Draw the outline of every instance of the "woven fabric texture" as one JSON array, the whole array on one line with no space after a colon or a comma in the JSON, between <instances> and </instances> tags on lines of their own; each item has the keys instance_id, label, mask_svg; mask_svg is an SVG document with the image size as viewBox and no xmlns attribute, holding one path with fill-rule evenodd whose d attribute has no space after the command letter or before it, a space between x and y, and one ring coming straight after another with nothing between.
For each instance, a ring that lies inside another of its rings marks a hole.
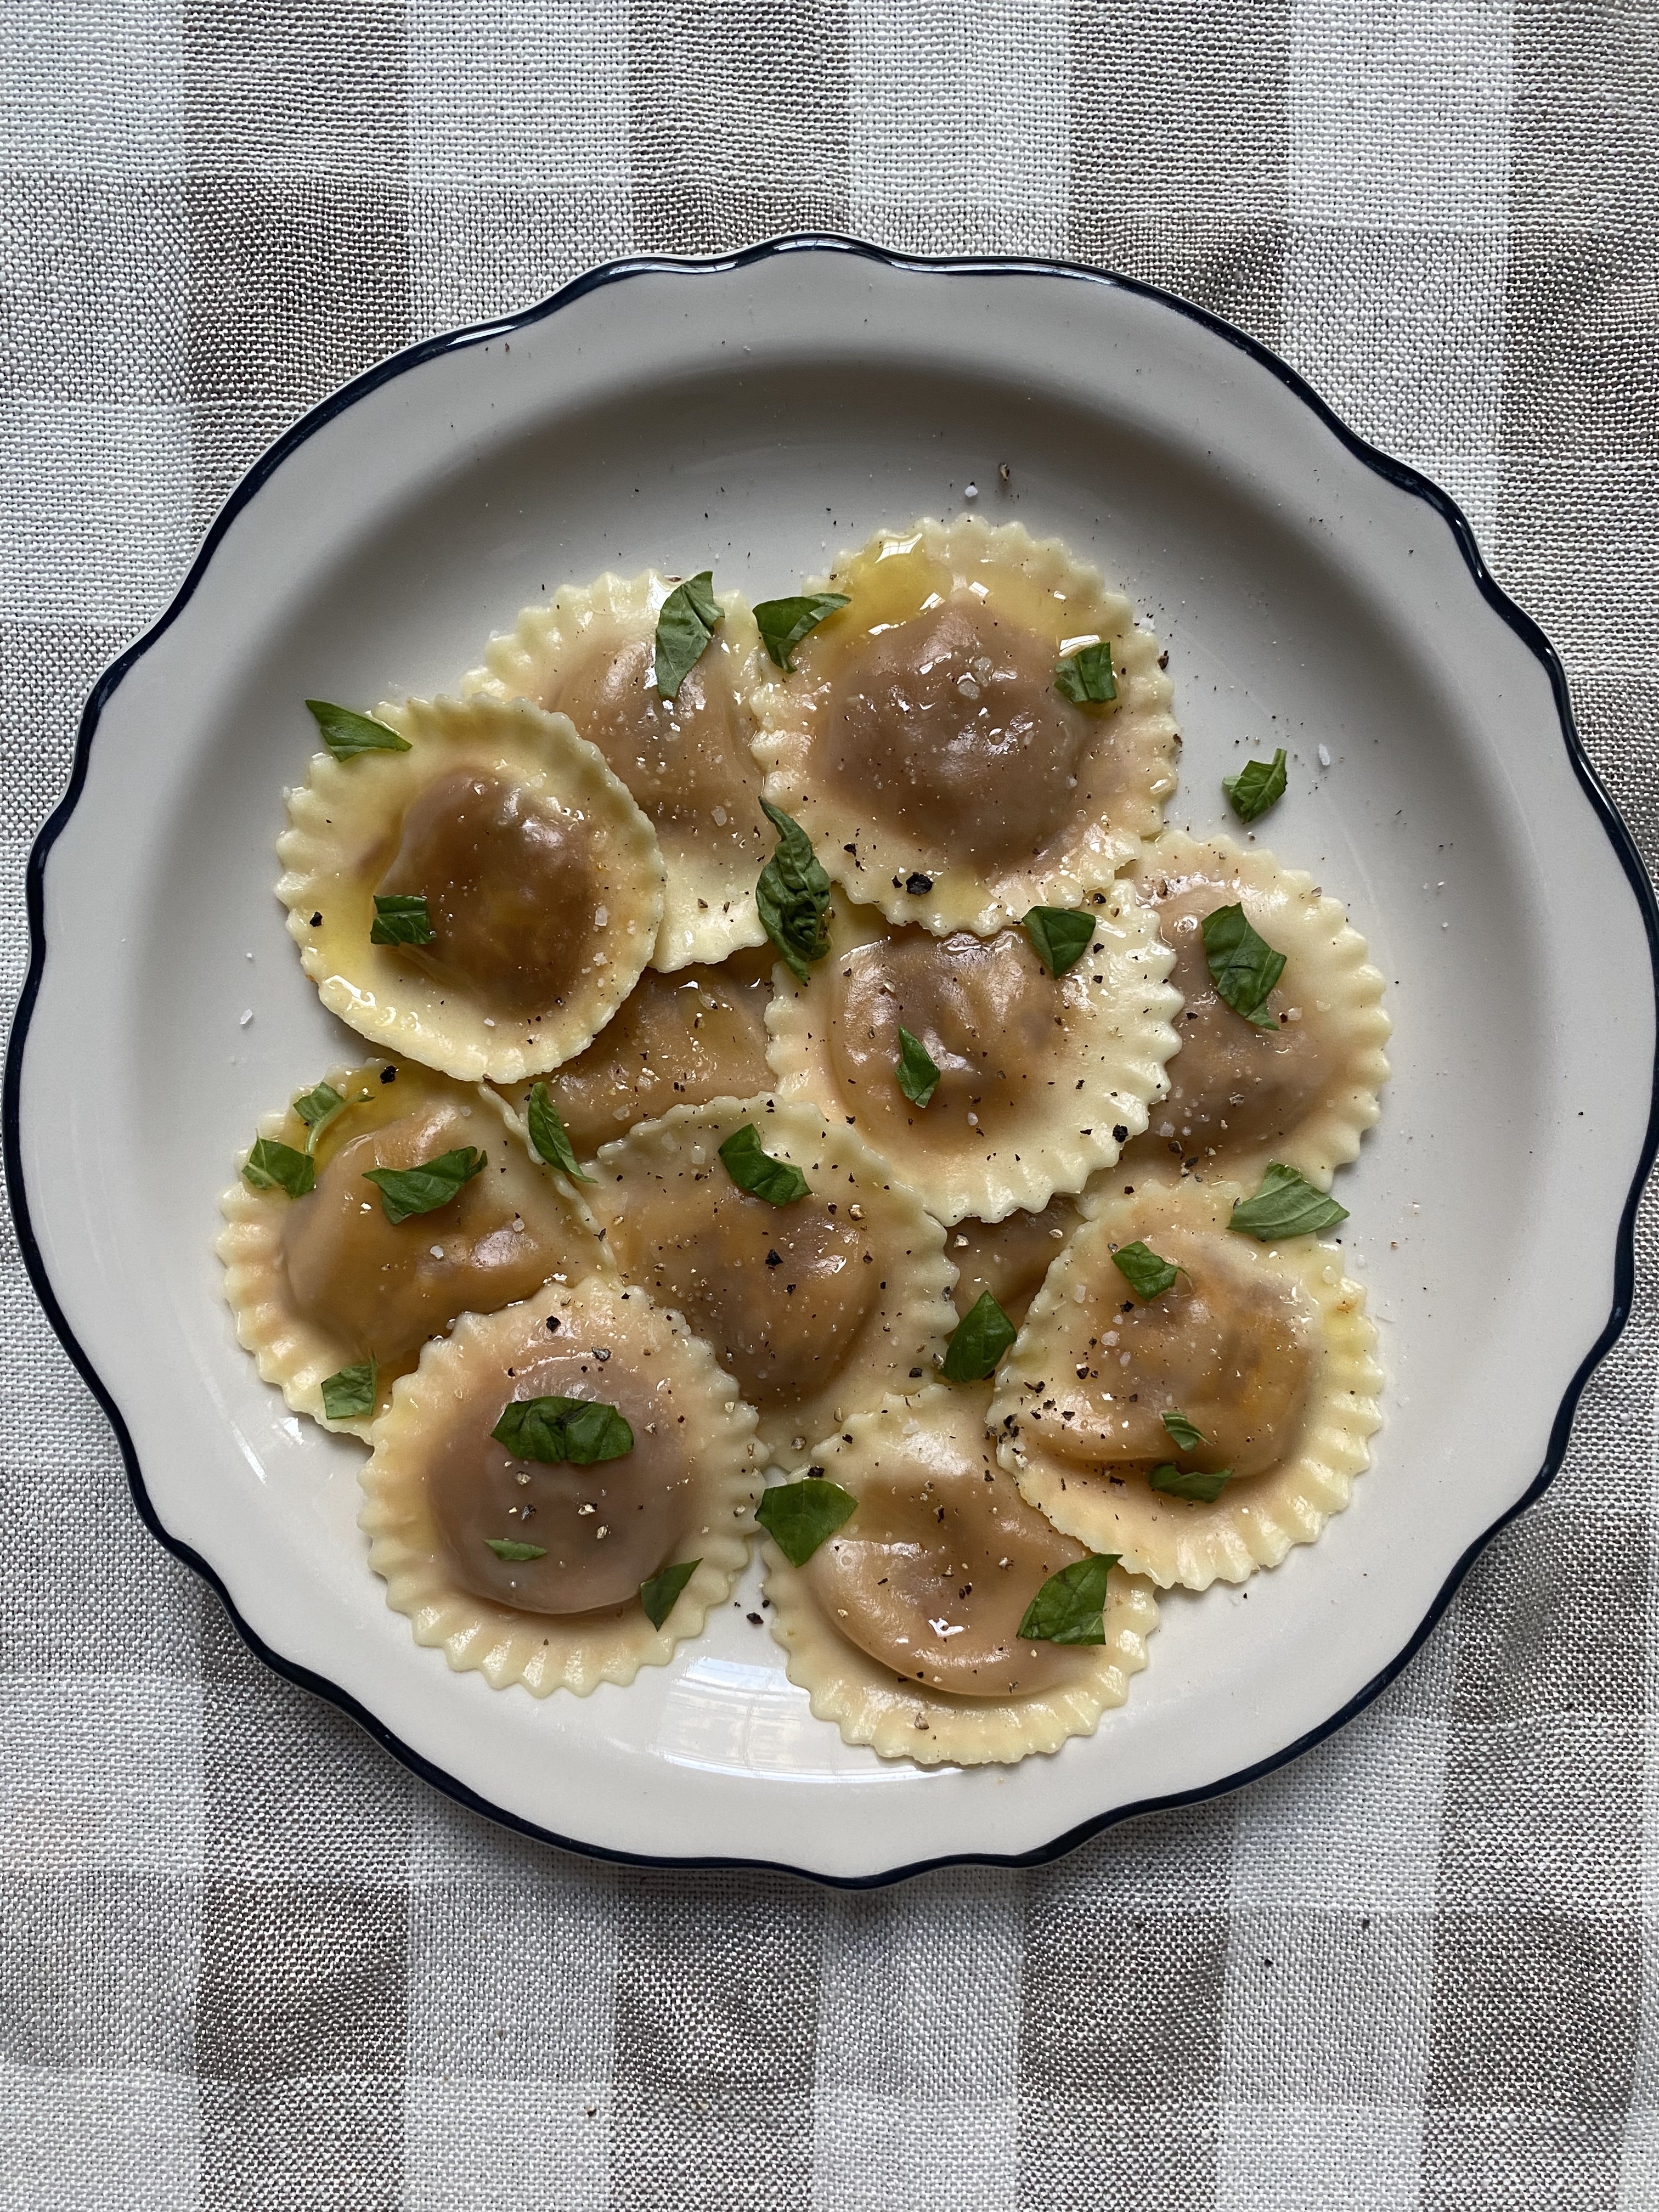
<instances>
[{"instance_id":1,"label":"woven fabric texture","mask_svg":"<svg viewBox=\"0 0 1659 2212\"><path fill-rule=\"evenodd\" d=\"M880 1894L832 1894L787 1879L619 1871L518 1841L412 1779L349 1723L252 1662L213 1600L142 1530L108 1430L44 1323L6 1231L0 1638L0 2203L9 2212L817 2209L820 2212L1300 2212L1659 2205L1659 1780L1654 1217L1646 1215L1636 1316L1586 1395L1567 1462L1547 1498L1490 1548L1405 1676L1353 1726L1286 1771L1223 1799L1117 1829L1046 1870L933 1876ZM0 982L14 999L27 963L21 880L94 676L167 601L205 525L258 451L311 401L411 338L539 298L588 264L631 250L708 252L789 228L835 228L915 251L1053 253L1151 277L1236 320L1300 368L1361 432L1428 469L1464 503L1497 574L1560 647L1585 738L1650 861L1659 854L1659 16L1630 0L805 0L787 12L702 0L19 0L0 58Z\"/></svg>"}]
</instances>

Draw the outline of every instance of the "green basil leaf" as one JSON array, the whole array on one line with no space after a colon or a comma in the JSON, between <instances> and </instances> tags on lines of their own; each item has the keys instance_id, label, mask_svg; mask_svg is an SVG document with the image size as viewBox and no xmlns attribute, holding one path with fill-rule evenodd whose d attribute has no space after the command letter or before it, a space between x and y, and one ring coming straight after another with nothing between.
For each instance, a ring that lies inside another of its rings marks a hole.
<instances>
[{"instance_id":1,"label":"green basil leaf","mask_svg":"<svg viewBox=\"0 0 1659 2212\"><path fill-rule=\"evenodd\" d=\"M822 1477L812 1477L765 1490L757 1510L757 1518L793 1566L803 1566L825 1539L847 1521L856 1510L857 1501L834 1482Z\"/></svg>"},{"instance_id":2,"label":"green basil leaf","mask_svg":"<svg viewBox=\"0 0 1659 2212\"><path fill-rule=\"evenodd\" d=\"M678 585L667 597L659 611L655 636L655 684L659 695L669 699L676 698L684 678L704 653L723 614L712 589L712 571L704 571Z\"/></svg>"},{"instance_id":3,"label":"green basil leaf","mask_svg":"<svg viewBox=\"0 0 1659 2212\"><path fill-rule=\"evenodd\" d=\"M1278 748L1271 763L1250 759L1237 775L1222 779L1224 793L1240 821L1250 823L1268 811L1284 794L1287 787L1286 752L1283 747Z\"/></svg>"},{"instance_id":4,"label":"green basil leaf","mask_svg":"<svg viewBox=\"0 0 1659 2212\"><path fill-rule=\"evenodd\" d=\"M1074 966L1089 949L1095 935L1095 918L1084 912L1046 907L1034 907L1024 915L1023 926L1035 951L1051 975L1057 978Z\"/></svg>"},{"instance_id":5,"label":"green basil leaf","mask_svg":"<svg viewBox=\"0 0 1659 2212\"><path fill-rule=\"evenodd\" d=\"M1190 1452L1203 1446L1207 1441L1195 1425L1181 1412L1167 1412L1162 1417L1163 1425L1178 1448L1184 1451Z\"/></svg>"},{"instance_id":6,"label":"green basil leaf","mask_svg":"<svg viewBox=\"0 0 1659 2212\"><path fill-rule=\"evenodd\" d=\"M1140 1299L1150 1301L1165 1293L1176 1280L1179 1269L1151 1249L1143 1241L1137 1240L1119 1248L1112 1255L1113 1262Z\"/></svg>"},{"instance_id":7,"label":"green basil leaf","mask_svg":"<svg viewBox=\"0 0 1659 2212\"><path fill-rule=\"evenodd\" d=\"M1148 1479L1151 1488L1166 1494L1194 1502L1214 1503L1231 1478L1231 1469L1213 1472L1180 1469L1170 1463L1154 1468Z\"/></svg>"},{"instance_id":8,"label":"green basil leaf","mask_svg":"<svg viewBox=\"0 0 1659 2212\"><path fill-rule=\"evenodd\" d=\"M304 702L318 725L326 747L336 760L346 762L366 751L405 751L411 749L409 741L380 722L347 708L324 701L309 699Z\"/></svg>"},{"instance_id":9,"label":"green basil leaf","mask_svg":"<svg viewBox=\"0 0 1659 2212\"><path fill-rule=\"evenodd\" d=\"M1218 908L1204 918L1201 927L1209 971L1219 997L1231 1007L1257 1027L1272 1030L1280 1026L1273 1016L1264 1010L1267 999L1278 982L1287 962L1285 956L1269 946L1253 928L1239 903Z\"/></svg>"},{"instance_id":10,"label":"green basil leaf","mask_svg":"<svg viewBox=\"0 0 1659 2212\"><path fill-rule=\"evenodd\" d=\"M1060 1571L1042 1585L1028 1607L1017 1631L1019 1638L1064 1644L1100 1644L1104 1643L1103 1610L1110 1571L1121 1556L1094 1554Z\"/></svg>"},{"instance_id":11,"label":"green basil leaf","mask_svg":"<svg viewBox=\"0 0 1659 2212\"><path fill-rule=\"evenodd\" d=\"M449 1151L411 1169L374 1168L364 1175L380 1188L386 1217L394 1226L412 1217L432 1212L453 1200L469 1180L479 1173L486 1164L486 1154L471 1146Z\"/></svg>"},{"instance_id":12,"label":"green basil leaf","mask_svg":"<svg viewBox=\"0 0 1659 2212\"><path fill-rule=\"evenodd\" d=\"M804 985L809 979L809 964L823 958L830 946L828 917L831 897L830 878L816 859L810 840L793 819L763 799L762 807L780 840L773 858L763 867L756 887L759 916L769 939L797 980Z\"/></svg>"},{"instance_id":13,"label":"green basil leaf","mask_svg":"<svg viewBox=\"0 0 1659 2212\"><path fill-rule=\"evenodd\" d=\"M580 1183L595 1180L579 1167L562 1120L553 1103L547 1082L535 1083L528 1098L526 1119L531 1146L537 1158Z\"/></svg>"},{"instance_id":14,"label":"green basil leaf","mask_svg":"<svg viewBox=\"0 0 1659 2212\"><path fill-rule=\"evenodd\" d=\"M763 1151L757 1128L750 1122L732 1133L719 1146L719 1155L732 1181L743 1190L780 1207L794 1202L808 1194L811 1188L801 1171L793 1164L773 1158Z\"/></svg>"},{"instance_id":15,"label":"green basil leaf","mask_svg":"<svg viewBox=\"0 0 1659 2212\"><path fill-rule=\"evenodd\" d=\"M374 1413L377 1395L377 1364L372 1358L366 1362L341 1370L322 1382L321 1391L325 1415L332 1421L368 1417Z\"/></svg>"},{"instance_id":16,"label":"green basil leaf","mask_svg":"<svg viewBox=\"0 0 1659 2212\"><path fill-rule=\"evenodd\" d=\"M831 614L849 603L848 596L836 592L790 597L759 603L752 610L763 643L772 662L785 672L794 672L793 648L814 628Z\"/></svg>"},{"instance_id":17,"label":"green basil leaf","mask_svg":"<svg viewBox=\"0 0 1659 2212\"><path fill-rule=\"evenodd\" d=\"M515 1540L500 1539L484 1539L485 1544L500 1560L510 1563L524 1563L546 1556L546 1548Z\"/></svg>"},{"instance_id":18,"label":"green basil leaf","mask_svg":"<svg viewBox=\"0 0 1659 2212\"><path fill-rule=\"evenodd\" d=\"M1118 696L1109 643L1104 641L1086 645L1055 664L1054 670L1054 686L1065 697L1079 704L1097 704L1113 701Z\"/></svg>"},{"instance_id":19,"label":"green basil leaf","mask_svg":"<svg viewBox=\"0 0 1659 2212\"><path fill-rule=\"evenodd\" d=\"M1017 1331L1002 1308L988 1291L982 1293L969 1313L959 1322L948 1343L941 1370L946 1380L954 1382L972 1382L988 1378L1017 1337Z\"/></svg>"},{"instance_id":20,"label":"green basil leaf","mask_svg":"<svg viewBox=\"0 0 1659 2212\"><path fill-rule=\"evenodd\" d=\"M295 1199L306 1195L315 1187L315 1165L310 1156L275 1139L261 1138L255 1141L242 1170L243 1177L255 1188L264 1189L281 1188Z\"/></svg>"},{"instance_id":21,"label":"green basil leaf","mask_svg":"<svg viewBox=\"0 0 1659 2212\"><path fill-rule=\"evenodd\" d=\"M1295 1170L1279 1163L1271 1163L1266 1167L1259 1190L1249 1199L1236 1202L1228 1227L1267 1243L1323 1231L1348 1218L1347 1210L1326 1194L1320 1191Z\"/></svg>"},{"instance_id":22,"label":"green basil leaf","mask_svg":"<svg viewBox=\"0 0 1659 2212\"><path fill-rule=\"evenodd\" d=\"M292 1102L294 1111L308 1127L314 1128L339 1109L345 1103L342 1095L325 1081Z\"/></svg>"},{"instance_id":23,"label":"green basil leaf","mask_svg":"<svg viewBox=\"0 0 1659 2212\"><path fill-rule=\"evenodd\" d=\"M376 944L422 945L435 941L425 894L379 896L374 896L375 917L370 930L370 941Z\"/></svg>"},{"instance_id":24,"label":"green basil leaf","mask_svg":"<svg viewBox=\"0 0 1659 2212\"><path fill-rule=\"evenodd\" d=\"M901 1024L898 1030L901 1049L896 1068L897 1083L905 1097L920 1109L927 1108L940 1080L941 1073L920 1040Z\"/></svg>"},{"instance_id":25,"label":"green basil leaf","mask_svg":"<svg viewBox=\"0 0 1659 2212\"><path fill-rule=\"evenodd\" d=\"M635 1438L630 1425L615 1407L601 1402L558 1395L508 1401L490 1434L514 1457L549 1464L590 1465L625 1456L634 1447Z\"/></svg>"},{"instance_id":26,"label":"green basil leaf","mask_svg":"<svg viewBox=\"0 0 1659 2212\"><path fill-rule=\"evenodd\" d=\"M641 1583L639 1591L641 1605L654 1628L661 1628L701 1561L695 1559L672 1564Z\"/></svg>"}]
</instances>

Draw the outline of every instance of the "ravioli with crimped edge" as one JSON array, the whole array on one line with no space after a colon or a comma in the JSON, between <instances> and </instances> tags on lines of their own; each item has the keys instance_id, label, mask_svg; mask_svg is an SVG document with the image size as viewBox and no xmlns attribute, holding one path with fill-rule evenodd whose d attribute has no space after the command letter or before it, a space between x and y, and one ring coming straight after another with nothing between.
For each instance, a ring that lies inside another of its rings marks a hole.
<instances>
[{"instance_id":1,"label":"ravioli with crimped edge","mask_svg":"<svg viewBox=\"0 0 1659 2212\"><path fill-rule=\"evenodd\" d=\"M281 1388L289 1406L331 1428L362 1434L398 1375L413 1368L422 1345L466 1311L489 1312L607 1266L604 1249L568 1182L533 1163L489 1094L405 1060L379 1059L330 1072L321 1083L258 1123L256 1145L220 1203L226 1221L216 1244L240 1344L255 1356L261 1378Z\"/></svg>"},{"instance_id":2,"label":"ravioli with crimped edge","mask_svg":"<svg viewBox=\"0 0 1659 2212\"><path fill-rule=\"evenodd\" d=\"M931 1380L956 1322L943 1231L914 1193L854 1128L827 1123L816 1109L762 1097L676 1109L599 1152L589 1200L618 1270L702 1335L760 1413L760 1438L781 1465L803 1465L813 1439L836 1423Z\"/></svg>"},{"instance_id":3,"label":"ravioli with crimped edge","mask_svg":"<svg viewBox=\"0 0 1659 2212\"><path fill-rule=\"evenodd\" d=\"M1078 915L1086 950L1059 976L1049 971L1024 929L1005 929L990 938L896 928L870 909L838 909L831 921L830 952L799 985L781 968L768 1016L770 1059L781 1097L810 1101L853 1121L943 1221L1000 1220L1017 1209L1040 1212L1056 1193L1074 1194L1146 1126L1150 1103L1162 1098L1179 998L1164 981L1173 957L1132 890L1097 894Z\"/></svg>"},{"instance_id":4,"label":"ravioli with crimped edge","mask_svg":"<svg viewBox=\"0 0 1659 2212\"><path fill-rule=\"evenodd\" d=\"M794 672L776 675L757 691L765 798L801 823L827 869L854 898L940 934L963 928L988 935L1041 904L1071 906L1103 888L1161 823L1179 741L1156 638L1135 624L1130 603L1054 541L969 516L883 533L838 563L824 588L848 598L793 647Z\"/></svg>"},{"instance_id":5,"label":"ravioli with crimped edge","mask_svg":"<svg viewBox=\"0 0 1659 2212\"><path fill-rule=\"evenodd\" d=\"M1079 1223L1079 1200L1071 1195L1056 1196L1039 1212L1019 1208L995 1223L967 1217L954 1224L947 1238L947 1255L957 1270L953 1301L958 1315L966 1316L983 1296L989 1295L1015 1327L1022 1322L1039 1286Z\"/></svg>"},{"instance_id":6,"label":"ravioli with crimped edge","mask_svg":"<svg viewBox=\"0 0 1659 2212\"><path fill-rule=\"evenodd\" d=\"M592 1276L490 1316L466 1316L395 1388L361 1477L370 1565L386 1582L387 1604L410 1618L416 1643L442 1649L452 1669L479 1671L495 1689L519 1683L537 1696L629 1682L641 1666L666 1664L678 1642L700 1633L709 1608L724 1601L744 1563L763 1475L753 1412L704 1345L634 1288Z\"/></svg>"},{"instance_id":7,"label":"ravioli with crimped edge","mask_svg":"<svg viewBox=\"0 0 1659 2212\"><path fill-rule=\"evenodd\" d=\"M1202 1590L1217 1578L1236 1583L1280 1562L1292 1545L1311 1542L1349 1499L1354 1478L1367 1467L1382 1380L1362 1290L1344 1276L1340 1250L1307 1234L1265 1243L1231 1225L1248 1194L1236 1185L1194 1180L1089 1201L1092 1215L1051 1269L998 1374L991 1413L1001 1464L1017 1477L1023 1496L1079 1542L1119 1553L1126 1566L1159 1583Z\"/></svg>"},{"instance_id":8,"label":"ravioli with crimped edge","mask_svg":"<svg viewBox=\"0 0 1659 2212\"><path fill-rule=\"evenodd\" d=\"M986 1425L989 1389L933 1386L917 1399L894 1401L856 1418L814 1449L814 1469L852 1499L854 1510L797 1567L769 1536L763 1543L774 1636L787 1651L789 1679L809 1693L814 1716L836 1724L845 1741L922 1763L1011 1764L1093 1731L1103 1711L1123 1703L1158 1615L1150 1585L1098 1560L1089 1568L1096 1581L1063 1632L1098 1640L1057 1641L1028 1633L1033 1604L1056 1577L1076 1577L1091 1555L1027 1504L997 1462Z\"/></svg>"},{"instance_id":9,"label":"ravioli with crimped edge","mask_svg":"<svg viewBox=\"0 0 1659 2212\"><path fill-rule=\"evenodd\" d=\"M529 700L568 716L631 792L657 832L666 869L665 908L652 960L659 969L720 960L734 950L763 942L754 884L771 842L758 802L762 776L750 747L756 723L750 700L762 678L761 643L751 611L738 592L710 593L703 604L718 611L706 646L670 697L657 685L656 635L664 605L679 586L653 571L627 580L608 573L587 586L564 585L547 605L526 608L512 631L490 640L484 665L467 676L465 689Z\"/></svg>"},{"instance_id":10,"label":"ravioli with crimped edge","mask_svg":"<svg viewBox=\"0 0 1659 2212\"><path fill-rule=\"evenodd\" d=\"M481 697L380 708L376 718L403 745L342 759L329 752L314 757L306 784L289 794L289 826L276 847L285 871L276 887L305 969L328 1008L372 1041L462 1079L509 1081L548 1070L584 1048L631 991L653 948L662 910L664 867L653 830L625 788L568 720L527 704Z\"/></svg>"},{"instance_id":11,"label":"ravioli with crimped edge","mask_svg":"<svg viewBox=\"0 0 1659 2212\"><path fill-rule=\"evenodd\" d=\"M1336 1168L1356 1159L1364 1132L1375 1123L1389 1067L1383 1051L1392 1027L1382 1003L1385 982L1340 903L1304 872L1285 866L1272 853L1219 836L1201 841L1168 830L1140 856L1133 874L1176 958L1170 979L1186 1002L1174 1024L1180 1048L1168 1065L1169 1094L1123 1164L1142 1175L1202 1171L1253 1184L1269 1161L1279 1160L1328 1189ZM1225 944L1218 949L1218 924L1237 908L1261 947L1244 992L1231 983L1235 1004L1221 994L1215 969L1227 983ZM1278 980L1261 993L1269 970Z\"/></svg>"},{"instance_id":12,"label":"ravioli with crimped edge","mask_svg":"<svg viewBox=\"0 0 1659 2212\"><path fill-rule=\"evenodd\" d=\"M718 1097L746 1097L766 1091L771 1080L767 1058L766 1008L771 995L774 959L769 949L743 951L718 966L696 965L668 974L647 968L617 1013L586 1048L543 1079L578 1159L590 1160L602 1145L624 1135L639 1122L659 1117L678 1105L706 1103ZM517 1114L526 1114L533 1083L526 1079L504 1093Z\"/></svg>"}]
</instances>

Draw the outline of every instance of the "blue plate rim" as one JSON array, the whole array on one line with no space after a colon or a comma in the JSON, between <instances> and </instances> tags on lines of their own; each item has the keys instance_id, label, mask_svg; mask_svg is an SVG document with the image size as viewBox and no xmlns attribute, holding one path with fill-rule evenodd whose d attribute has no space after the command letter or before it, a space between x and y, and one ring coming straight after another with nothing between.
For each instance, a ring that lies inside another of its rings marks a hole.
<instances>
[{"instance_id":1,"label":"blue plate rim","mask_svg":"<svg viewBox=\"0 0 1659 2212\"><path fill-rule=\"evenodd\" d=\"M1659 902L1628 827L1594 768L1577 730L1563 665L1543 630L1492 579L1460 506L1431 479L1358 436L1295 369L1260 341L1201 307L1144 279L1075 263L1013 257L933 257L904 254L836 233L793 233L713 257L632 256L599 264L525 310L418 342L357 376L307 412L255 462L225 502L168 607L99 678L82 716L68 787L34 840L25 877L30 958L8 1043L0 1103L0 1139L7 1191L24 1266L52 1328L112 1425L137 1512L155 1539L216 1592L244 1644L276 1674L343 1711L408 1770L466 1808L527 1837L603 1863L690 1872L738 1869L789 1875L836 1889L869 1890L954 1866L1026 1868L1050 1863L1121 1821L1222 1796L1288 1764L1346 1726L1397 1677L1425 1642L1481 1552L1546 1490L1564 1462L1583 1389L1628 1322L1635 1285L1635 1216L1659 1146ZM381 386L433 358L513 335L606 286L645 275L726 275L786 254L830 252L915 274L1041 276L1100 285L1158 302L1232 345L1279 380L1359 459L1387 481L1423 500L1445 520L1481 595L1545 668L1570 762L1630 882L1643 919L1656 990L1656 1060L1646 1133L1616 1234L1613 1294L1607 1322L1563 1394L1540 1471L1523 1495L1464 1551L1401 1650L1334 1714L1269 1757L1202 1786L1109 1809L1024 1854L956 1853L865 1875L840 1875L743 1856L676 1856L623 1851L568 1838L497 1806L414 1750L337 1683L273 1651L242 1618L214 1567L163 1527L149 1498L138 1457L118 1406L61 1311L33 1231L21 1152L20 1100L23 1054L45 965L45 866L83 790L92 743L105 707L126 676L189 604L230 524L291 453L335 417Z\"/></svg>"}]
</instances>

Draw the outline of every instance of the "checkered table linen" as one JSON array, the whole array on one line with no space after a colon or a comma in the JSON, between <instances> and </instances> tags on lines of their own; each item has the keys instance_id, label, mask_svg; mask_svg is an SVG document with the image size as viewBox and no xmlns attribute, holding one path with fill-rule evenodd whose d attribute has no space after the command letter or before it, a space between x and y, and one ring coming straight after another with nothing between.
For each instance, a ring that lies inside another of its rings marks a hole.
<instances>
[{"instance_id":1,"label":"checkered table linen","mask_svg":"<svg viewBox=\"0 0 1659 2212\"><path fill-rule=\"evenodd\" d=\"M1120 1827L1046 1870L942 1875L875 1894L832 1893L787 1878L623 1871L516 1840L413 1779L340 1715L264 1673L211 1598L142 1530L107 1427L46 1327L6 1234L0 1644L0 2202L9 2211L592 2212L1347 2212L1659 2206L1659 1866L1654 1225L1647 1218L1635 1317L1584 1399L1568 1462L1545 1500L1492 1547L1403 1679L1356 1724L1286 1771L1221 1800ZM1497 574L1559 645L1586 741L1650 860L1658 849L1659 16L1634 0L802 0L785 9L711 0L14 0L0 32L0 591L3 988L14 999L27 961L21 878L95 675L168 600L204 529L251 459L311 401L413 338L538 299L592 262L631 252L711 252L791 228L843 230L909 251L1054 254L1153 278L1233 319L1294 362L1359 430L1437 476L1465 506Z\"/></svg>"}]
</instances>

